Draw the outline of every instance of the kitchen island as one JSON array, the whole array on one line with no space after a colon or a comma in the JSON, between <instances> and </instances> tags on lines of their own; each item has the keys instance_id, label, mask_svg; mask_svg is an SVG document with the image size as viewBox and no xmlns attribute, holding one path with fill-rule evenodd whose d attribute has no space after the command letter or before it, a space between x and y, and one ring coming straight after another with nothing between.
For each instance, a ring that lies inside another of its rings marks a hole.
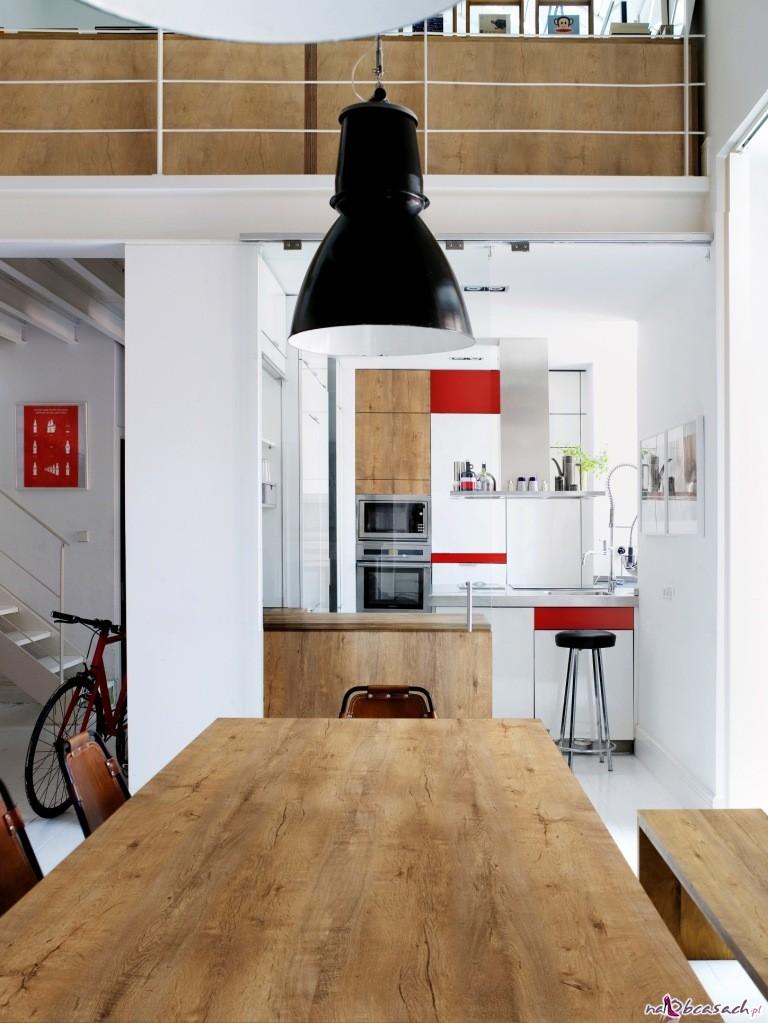
<instances>
[{"instance_id":1,"label":"kitchen island","mask_svg":"<svg viewBox=\"0 0 768 1023\"><path fill-rule=\"evenodd\" d=\"M603 629L616 633L616 646L603 652L610 730L619 752L633 752L635 732L635 680L634 629L638 597L635 589L621 586L613 593L588 588L549 590L481 586L472 590L473 607L491 622L493 637L492 715L498 718L539 718L554 736L559 730L568 651L555 645L557 631L576 629ZM581 678L577 703L576 730L578 736L591 737L595 729L590 658L582 657L580 670ZM432 605L438 616L447 613L466 612L466 587L443 585L432 587Z\"/></svg>"},{"instance_id":2,"label":"kitchen island","mask_svg":"<svg viewBox=\"0 0 768 1023\"><path fill-rule=\"evenodd\" d=\"M434 614L414 613L318 613L292 609L273 609L264 611L264 717L338 717L343 695L351 686L373 684L406 684L423 686L431 692L439 718L491 718L491 624L484 615L476 614L472 632L467 632L465 615L457 613Z\"/></svg>"}]
</instances>

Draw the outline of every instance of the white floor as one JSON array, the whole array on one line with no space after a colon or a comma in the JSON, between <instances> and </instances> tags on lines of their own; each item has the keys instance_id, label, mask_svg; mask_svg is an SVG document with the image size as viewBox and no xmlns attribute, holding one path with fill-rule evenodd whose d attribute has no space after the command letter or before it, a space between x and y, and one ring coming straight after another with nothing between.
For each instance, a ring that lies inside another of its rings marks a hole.
<instances>
[{"instance_id":1,"label":"white floor","mask_svg":"<svg viewBox=\"0 0 768 1023\"><path fill-rule=\"evenodd\" d=\"M610 774L595 756L575 757L575 774L633 871L637 872L636 814L639 809L675 808L681 806L671 794L636 757L624 756L614 758L614 771ZM73 810L53 820L42 820L33 816L26 801L23 782L24 760L28 738L38 710L37 705L0 703L0 773L25 816L28 834L45 873L49 872L84 839ZM731 961L716 962L706 961L691 964L713 1002L740 1004L745 998L750 1006L762 1006L762 1018L768 1017L768 1005L739 964Z\"/></svg>"}]
</instances>

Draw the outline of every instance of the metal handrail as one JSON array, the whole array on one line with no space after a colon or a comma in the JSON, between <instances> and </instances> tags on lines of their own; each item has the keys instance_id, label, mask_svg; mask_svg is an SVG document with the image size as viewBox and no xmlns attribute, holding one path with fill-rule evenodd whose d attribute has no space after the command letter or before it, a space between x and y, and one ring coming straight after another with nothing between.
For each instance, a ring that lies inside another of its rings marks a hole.
<instances>
[{"instance_id":1,"label":"metal handrail","mask_svg":"<svg viewBox=\"0 0 768 1023\"><path fill-rule=\"evenodd\" d=\"M11 495L0 487L0 495L8 500L49 533L66 546L70 545L68 540L57 532L51 527L22 504Z\"/></svg>"},{"instance_id":2,"label":"metal handrail","mask_svg":"<svg viewBox=\"0 0 768 1023\"><path fill-rule=\"evenodd\" d=\"M59 588L58 593L51 587L38 578L34 573L5 551L0 548L0 553L34 580L58 598L60 612L64 610L65 549L70 546L69 541L7 492L0 488L0 495L17 508L25 515L59 542ZM64 679L64 649L63 624L59 623L58 627L59 649L59 677L61 683Z\"/></svg>"}]
</instances>

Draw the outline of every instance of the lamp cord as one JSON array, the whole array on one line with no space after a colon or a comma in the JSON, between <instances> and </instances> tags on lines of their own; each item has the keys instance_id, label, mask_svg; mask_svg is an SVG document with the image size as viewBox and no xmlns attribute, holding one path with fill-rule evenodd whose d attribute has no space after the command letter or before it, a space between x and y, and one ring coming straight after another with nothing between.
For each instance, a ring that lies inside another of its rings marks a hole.
<instances>
[{"instance_id":1,"label":"lamp cord","mask_svg":"<svg viewBox=\"0 0 768 1023\"><path fill-rule=\"evenodd\" d=\"M375 65L373 68L373 72L376 82L376 91L383 90L383 49L381 35L377 34L373 43L364 50L358 58L353 67L351 77L352 88L358 100L362 102L366 102L365 97L360 94L356 87L356 74L361 63L366 56L373 50L375 51Z\"/></svg>"}]
</instances>

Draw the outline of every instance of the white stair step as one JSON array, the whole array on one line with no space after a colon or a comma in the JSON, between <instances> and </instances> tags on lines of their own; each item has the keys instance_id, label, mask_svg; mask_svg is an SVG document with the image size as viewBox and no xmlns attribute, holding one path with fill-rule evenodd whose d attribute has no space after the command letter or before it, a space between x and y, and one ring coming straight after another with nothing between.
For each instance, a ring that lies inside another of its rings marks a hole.
<instances>
[{"instance_id":1,"label":"white stair step","mask_svg":"<svg viewBox=\"0 0 768 1023\"><path fill-rule=\"evenodd\" d=\"M19 609L17 605L8 605L0 604L0 616L6 616L12 614L18 613Z\"/></svg>"},{"instance_id":2,"label":"white stair step","mask_svg":"<svg viewBox=\"0 0 768 1023\"><path fill-rule=\"evenodd\" d=\"M51 637L51 632L43 629L33 629L25 633L18 631L12 631L3 634L18 646L24 646L47 639Z\"/></svg>"},{"instance_id":3,"label":"white stair step","mask_svg":"<svg viewBox=\"0 0 768 1023\"><path fill-rule=\"evenodd\" d=\"M57 658L51 656L47 656L37 659L39 664L55 674L59 672L59 662ZM69 655L64 657L63 661L64 669L65 670L83 663L82 657Z\"/></svg>"}]
</instances>

